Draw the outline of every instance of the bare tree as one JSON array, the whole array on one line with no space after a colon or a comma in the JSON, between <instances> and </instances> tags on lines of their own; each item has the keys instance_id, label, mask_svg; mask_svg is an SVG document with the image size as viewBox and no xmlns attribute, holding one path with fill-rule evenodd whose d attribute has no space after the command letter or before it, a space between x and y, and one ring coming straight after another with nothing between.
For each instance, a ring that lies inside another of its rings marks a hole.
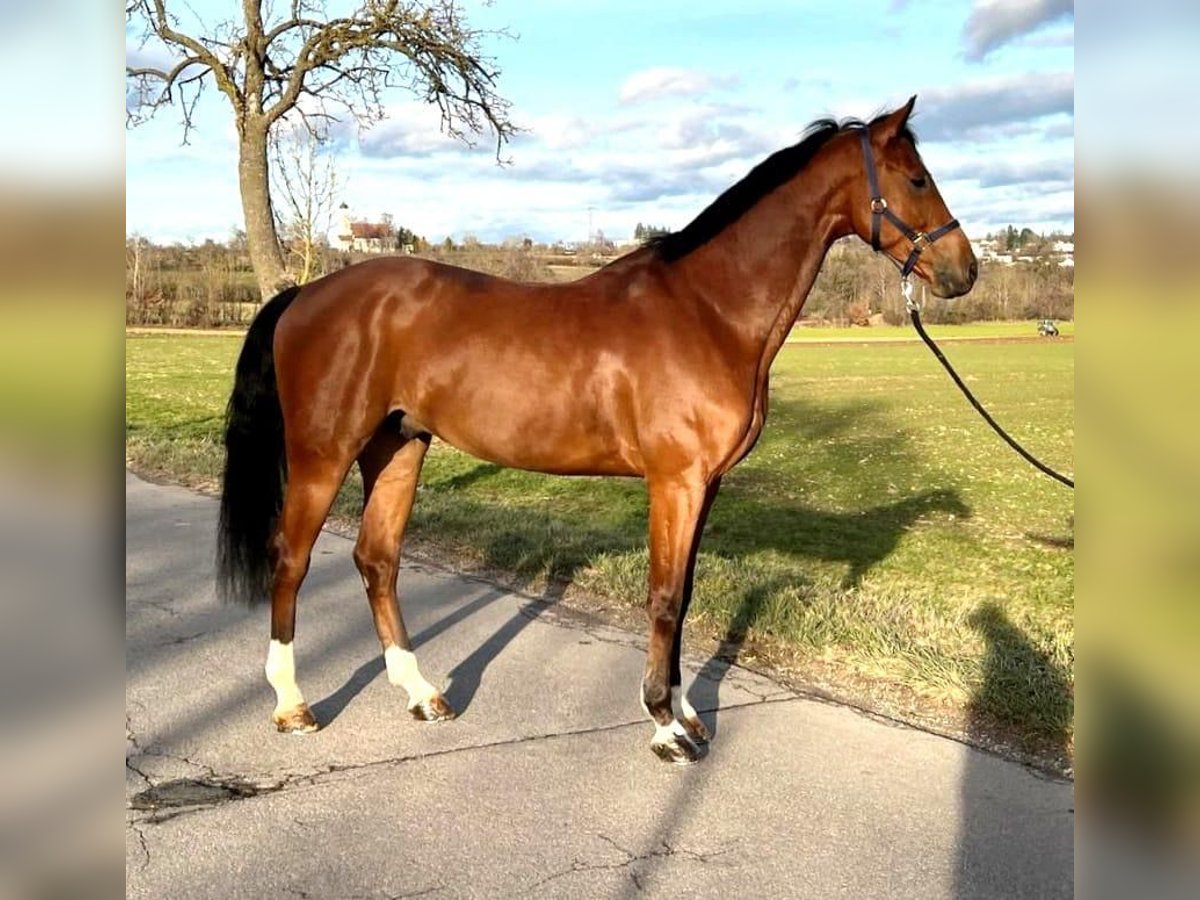
<instances>
[{"instance_id":1,"label":"bare tree","mask_svg":"<svg viewBox=\"0 0 1200 900\"><path fill-rule=\"evenodd\" d=\"M135 233L126 240L126 249L127 293L131 296L135 303L140 300L142 284L141 279L142 260L148 245L147 241L141 234Z\"/></svg>"},{"instance_id":2,"label":"bare tree","mask_svg":"<svg viewBox=\"0 0 1200 900\"><path fill-rule=\"evenodd\" d=\"M278 128L271 134L270 147L272 189L281 202L280 223L292 275L297 283L304 284L318 275L316 263L319 248L324 242L331 224L337 185L333 160L327 140L320 134L301 125Z\"/></svg>"},{"instance_id":3,"label":"bare tree","mask_svg":"<svg viewBox=\"0 0 1200 900\"><path fill-rule=\"evenodd\" d=\"M496 137L496 155L515 130L508 117L509 104L494 91L499 73L494 60L481 54L481 39L490 33L469 27L456 0L360 0L353 13L330 17L324 0L241 0L241 17L206 24L183 0L126 0L127 21L142 26L142 55L167 57L160 65L127 65L129 124L136 125L167 105L180 111L184 142L189 138L197 101L207 85L215 85L232 107L239 143L238 176L250 256L264 299L288 282L271 203L267 142L273 126L291 110L304 119L329 117L324 111L306 111L311 97L344 110L362 125L384 117L384 91L401 86L439 108L444 132L469 144L473 137L489 130Z\"/></svg>"}]
</instances>

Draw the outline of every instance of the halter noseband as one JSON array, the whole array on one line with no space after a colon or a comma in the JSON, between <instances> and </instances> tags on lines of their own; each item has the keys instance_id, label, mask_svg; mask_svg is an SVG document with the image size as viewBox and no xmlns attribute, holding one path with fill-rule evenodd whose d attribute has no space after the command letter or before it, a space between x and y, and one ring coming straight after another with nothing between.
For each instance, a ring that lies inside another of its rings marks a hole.
<instances>
[{"instance_id":1,"label":"halter noseband","mask_svg":"<svg viewBox=\"0 0 1200 900\"><path fill-rule=\"evenodd\" d=\"M881 220L885 217L907 238L913 246L904 264L897 263L900 267L902 280L907 280L924 249L948 233L959 227L959 222L954 218L932 231L927 233L912 228L890 209L885 199L881 196L868 129L864 127L859 129L870 192L871 228L871 247L877 252L881 251L880 238Z\"/></svg>"}]
</instances>

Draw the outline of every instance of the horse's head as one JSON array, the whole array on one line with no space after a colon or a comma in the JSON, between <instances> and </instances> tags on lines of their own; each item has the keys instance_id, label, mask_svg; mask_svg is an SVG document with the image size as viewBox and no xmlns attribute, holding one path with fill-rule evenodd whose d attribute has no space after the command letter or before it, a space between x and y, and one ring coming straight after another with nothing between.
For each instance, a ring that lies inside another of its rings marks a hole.
<instances>
[{"instance_id":1,"label":"horse's head","mask_svg":"<svg viewBox=\"0 0 1200 900\"><path fill-rule=\"evenodd\" d=\"M860 132L861 173L851 193L852 219L856 234L904 268L927 280L935 296L950 298L968 293L976 279L979 267L970 243L950 213L917 151L915 138L907 123L915 102L915 95L901 108L877 118Z\"/></svg>"}]
</instances>

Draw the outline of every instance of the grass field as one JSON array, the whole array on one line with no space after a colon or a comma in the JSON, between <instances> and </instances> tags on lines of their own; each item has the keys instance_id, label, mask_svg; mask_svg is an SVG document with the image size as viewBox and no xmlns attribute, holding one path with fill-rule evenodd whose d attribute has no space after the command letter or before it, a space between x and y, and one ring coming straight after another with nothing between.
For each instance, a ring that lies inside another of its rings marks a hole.
<instances>
[{"instance_id":1,"label":"grass field","mask_svg":"<svg viewBox=\"0 0 1200 900\"><path fill-rule=\"evenodd\" d=\"M788 339L789 343L834 341L839 342L903 341L920 339L911 325L877 325L868 327L848 326L841 327L827 326L798 327L793 329ZM959 340L1004 340L1016 338L1029 339L1037 336L1037 321L981 321L960 325L925 324L926 331L936 340L946 339ZM1056 323L1063 338L1073 338L1075 322L1061 321Z\"/></svg>"},{"instance_id":2,"label":"grass field","mask_svg":"<svg viewBox=\"0 0 1200 900\"><path fill-rule=\"evenodd\" d=\"M773 366L768 426L755 452L726 478L705 534L689 628L689 650L716 660L732 656L887 710L1050 757L1068 757L1073 743L1073 495L1021 461L980 421L921 344L835 344L786 345ZM621 612L640 609L646 588L645 492L638 480L556 478L496 468L435 442L426 465L410 532L411 547L457 565L497 572L528 590L570 581L568 595ZM214 488L219 480L221 415L241 337L236 335L130 335L127 340L127 459L137 470ZM948 344L946 352L993 414L1052 467L1073 471L1073 343L1050 341ZM343 491L334 513L352 518L362 497L355 475Z\"/></svg>"}]
</instances>

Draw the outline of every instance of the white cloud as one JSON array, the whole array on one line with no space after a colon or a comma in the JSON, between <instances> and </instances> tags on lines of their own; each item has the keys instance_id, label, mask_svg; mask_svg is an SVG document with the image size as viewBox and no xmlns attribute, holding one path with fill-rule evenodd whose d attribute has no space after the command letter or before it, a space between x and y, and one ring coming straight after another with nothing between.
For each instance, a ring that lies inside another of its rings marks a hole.
<instances>
[{"instance_id":1,"label":"white cloud","mask_svg":"<svg viewBox=\"0 0 1200 900\"><path fill-rule=\"evenodd\" d=\"M126 40L126 66L137 68L154 68L167 71L180 61L182 57L172 53L168 48L160 44L143 44Z\"/></svg>"},{"instance_id":2,"label":"white cloud","mask_svg":"<svg viewBox=\"0 0 1200 900\"><path fill-rule=\"evenodd\" d=\"M1011 135L1015 125L1026 131L1031 124L1044 117L1060 114L1073 115L1074 101L1074 72L1064 72L1032 74L971 82L949 88L935 88L922 93L918 97L914 127L921 138L934 141L986 140L1003 134L1006 128Z\"/></svg>"},{"instance_id":3,"label":"white cloud","mask_svg":"<svg viewBox=\"0 0 1200 900\"><path fill-rule=\"evenodd\" d=\"M963 38L967 60L980 61L997 49L1017 38L1034 31L1045 24L1073 14L1074 0L975 0L971 13L964 28Z\"/></svg>"},{"instance_id":4,"label":"white cloud","mask_svg":"<svg viewBox=\"0 0 1200 900\"><path fill-rule=\"evenodd\" d=\"M586 119L577 115L564 113L539 116L526 125L526 132L518 136L514 144L539 144L546 149L561 151L589 148L610 143L617 136L648 127L645 120L591 116Z\"/></svg>"},{"instance_id":5,"label":"white cloud","mask_svg":"<svg viewBox=\"0 0 1200 900\"><path fill-rule=\"evenodd\" d=\"M947 197L948 204L970 238L1010 225L1029 227L1038 232L1074 229L1074 190L1069 188L1053 191L1039 189L1032 190L1015 187L967 194L953 202Z\"/></svg>"},{"instance_id":6,"label":"white cloud","mask_svg":"<svg viewBox=\"0 0 1200 900\"><path fill-rule=\"evenodd\" d=\"M621 102L627 104L638 103L669 96L698 96L720 88L733 87L737 82L736 76L718 76L694 70L668 67L658 67L639 71L628 77L619 89L618 96Z\"/></svg>"},{"instance_id":7,"label":"white cloud","mask_svg":"<svg viewBox=\"0 0 1200 900\"><path fill-rule=\"evenodd\" d=\"M537 118L529 127L529 134L550 150L570 150L584 147L590 144L601 131L594 119L586 119L572 115L547 115Z\"/></svg>"},{"instance_id":8,"label":"white cloud","mask_svg":"<svg viewBox=\"0 0 1200 900\"><path fill-rule=\"evenodd\" d=\"M367 157L380 158L429 156L435 153L454 151L462 146L442 132L435 124L417 119L406 117L401 119L389 119L379 124L360 136L359 143L362 154Z\"/></svg>"},{"instance_id":9,"label":"white cloud","mask_svg":"<svg viewBox=\"0 0 1200 900\"><path fill-rule=\"evenodd\" d=\"M944 168L938 174L941 179L949 180L953 179L972 180L981 188L1004 187L1012 185L1060 185L1072 184L1074 179L1074 162L1072 156L1037 158L998 159L987 157L970 160Z\"/></svg>"}]
</instances>

